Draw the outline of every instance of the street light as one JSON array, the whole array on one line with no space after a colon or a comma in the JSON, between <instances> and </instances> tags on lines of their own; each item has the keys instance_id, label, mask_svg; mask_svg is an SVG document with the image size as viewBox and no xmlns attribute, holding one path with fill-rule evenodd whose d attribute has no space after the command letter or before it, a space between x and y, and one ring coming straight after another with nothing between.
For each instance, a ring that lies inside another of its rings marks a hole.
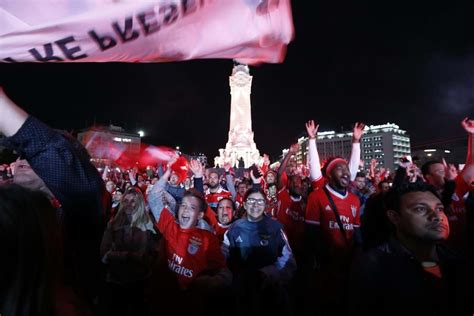
<instances>
[{"instance_id":1,"label":"street light","mask_svg":"<svg viewBox=\"0 0 474 316\"><path fill-rule=\"evenodd\" d=\"M139 130L138 133L141 138L145 136L145 134L143 130Z\"/></svg>"}]
</instances>

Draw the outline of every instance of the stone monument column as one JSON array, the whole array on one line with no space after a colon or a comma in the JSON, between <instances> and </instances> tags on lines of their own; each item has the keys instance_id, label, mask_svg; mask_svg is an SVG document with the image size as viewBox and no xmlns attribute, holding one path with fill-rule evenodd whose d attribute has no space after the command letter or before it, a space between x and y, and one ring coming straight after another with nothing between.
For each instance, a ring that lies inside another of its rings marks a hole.
<instances>
[{"instance_id":1,"label":"stone monument column","mask_svg":"<svg viewBox=\"0 0 474 316\"><path fill-rule=\"evenodd\" d=\"M229 77L229 81L231 96L231 102L230 125L228 135L229 138L225 148L224 153L220 150L220 156L216 159L221 167L227 157L233 157L231 163L234 165L237 159L243 158L245 167L248 168L254 163L260 163L260 154L256 147L254 140L254 134L252 130L251 109L251 103L250 99L251 91L252 77L249 73L249 69L247 65L238 64L233 67L232 75Z\"/></svg>"}]
</instances>

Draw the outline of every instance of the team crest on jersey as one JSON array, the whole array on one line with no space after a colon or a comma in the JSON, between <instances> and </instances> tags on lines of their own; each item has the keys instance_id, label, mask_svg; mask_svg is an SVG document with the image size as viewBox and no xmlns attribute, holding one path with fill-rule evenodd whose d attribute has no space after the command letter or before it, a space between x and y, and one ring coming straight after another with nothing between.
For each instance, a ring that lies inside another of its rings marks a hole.
<instances>
[{"instance_id":1,"label":"team crest on jersey","mask_svg":"<svg viewBox=\"0 0 474 316\"><path fill-rule=\"evenodd\" d=\"M189 240L189 242L187 250L189 254L194 255L198 252L199 248L202 244L202 241L198 238L191 237Z\"/></svg>"},{"instance_id":2,"label":"team crest on jersey","mask_svg":"<svg viewBox=\"0 0 474 316\"><path fill-rule=\"evenodd\" d=\"M199 248L199 247L191 243L188 246L187 250L189 254L194 255L198 252Z\"/></svg>"},{"instance_id":3,"label":"team crest on jersey","mask_svg":"<svg viewBox=\"0 0 474 316\"><path fill-rule=\"evenodd\" d=\"M261 238L260 243L261 246L267 246L269 243L269 239L272 237L269 235L265 235L261 234L260 237Z\"/></svg>"},{"instance_id":4,"label":"team crest on jersey","mask_svg":"<svg viewBox=\"0 0 474 316\"><path fill-rule=\"evenodd\" d=\"M357 213L357 207L353 205L351 205L351 211L354 218L356 217Z\"/></svg>"},{"instance_id":5,"label":"team crest on jersey","mask_svg":"<svg viewBox=\"0 0 474 316\"><path fill-rule=\"evenodd\" d=\"M328 204L325 208L326 211L331 211L332 210L330 206Z\"/></svg>"}]
</instances>

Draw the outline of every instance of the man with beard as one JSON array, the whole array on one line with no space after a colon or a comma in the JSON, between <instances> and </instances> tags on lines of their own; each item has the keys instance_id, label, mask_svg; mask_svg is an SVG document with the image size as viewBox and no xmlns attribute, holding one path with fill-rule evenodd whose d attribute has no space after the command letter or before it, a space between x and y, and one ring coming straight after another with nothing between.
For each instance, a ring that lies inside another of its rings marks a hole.
<instances>
[{"instance_id":1,"label":"man with beard","mask_svg":"<svg viewBox=\"0 0 474 316\"><path fill-rule=\"evenodd\" d=\"M242 180L244 181L239 182L237 186L237 192L235 199L236 207L238 208L243 207L243 199L250 186L246 180Z\"/></svg>"},{"instance_id":2,"label":"man with beard","mask_svg":"<svg viewBox=\"0 0 474 316\"><path fill-rule=\"evenodd\" d=\"M215 171L210 171L208 179L208 189L205 193L206 201L213 211L217 214L217 206L219 201L224 198L228 198L232 199L232 194L228 191L222 188L219 182L219 174Z\"/></svg>"},{"instance_id":3,"label":"man with beard","mask_svg":"<svg viewBox=\"0 0 474 316\"><path fill-rule=\"evenodd\" d=\"M339 314L344 307L346 291L345 287L354 251L361 244L360 223L360 203L358 197L348 190L349 184L355 177L360 158L360 141L365 125L358 122L354 125L352 141L351 163L340 157L334 157L327 160L322 170L320 169L319 158L316 145L318 126L311 120L305 125L309 138L309 156L311 176L313 186L316 190L309 195L306 210L305 241L310 263L318 267L315 275L316 279L314 285L320 301L318 305L322 313L329 314ZM341 308L333 308L337 305Z\"/></svg>"},{"instance_id":4,"label":"man with beard","mask_svg":"<svg viewBox=\"0 0 474 316\"><path fill-rule=\"evenodd\" d=\"M376 191L373 187L374 186L369 186L365 173L359 171L356 175L355 179L352 183L350 187L350 191L357 196L358 196L360 203L361 212L361 216L363 216L364 215L364 211L365 205L370 196ZM386 180L385 182L388 184Z\"/></svg>"},{"instance_id":5,"label":"man with beard","mask_svg":"<svg viewBox=\"0 0 474 316\"><path fill-rule=\"evenodd\" d=\"M336 157L328 160L322 171L327 179L327 184L309 195L306 213L306 226L308 246L320 267L317 287L319 291L318 296L321 300L320 305L323 313L338 313L340 309L334 309L334 305L344 309L346 285L353 254L357 246L361 245L360 230L360 204L357 196L347 190L350 183L350 174L347 161L340 157Z\"/></svg>"}]
</instances>

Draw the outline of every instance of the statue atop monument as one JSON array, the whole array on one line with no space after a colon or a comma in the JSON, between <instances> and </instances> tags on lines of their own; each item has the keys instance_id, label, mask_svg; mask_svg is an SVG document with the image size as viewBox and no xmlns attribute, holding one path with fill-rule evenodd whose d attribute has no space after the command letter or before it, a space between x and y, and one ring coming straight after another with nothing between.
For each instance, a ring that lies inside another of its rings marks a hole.
<instances>
[{"instance_id":1,"label":"statue atop monument","mask_svg":"<svg viewBox=\"0 0 474 316\"><path fill-rule=\"evenodd\" d=\"M249 66L235 63L233 69L232 74L229 78L229 82L231 94L231 102L230 125L228 134L229 138L225 149L219 149L220 155L215 158L215 165L223 166L225 162L230 162L233 167L238 167L239 159L243 158L244 167L248 169L253 163L259 164L261 159L260 154L256 147L254 140L254 134L252 130L251 109L251 104L250 100L252 77L249 72Z\"/></svg>"}]
</instances>

